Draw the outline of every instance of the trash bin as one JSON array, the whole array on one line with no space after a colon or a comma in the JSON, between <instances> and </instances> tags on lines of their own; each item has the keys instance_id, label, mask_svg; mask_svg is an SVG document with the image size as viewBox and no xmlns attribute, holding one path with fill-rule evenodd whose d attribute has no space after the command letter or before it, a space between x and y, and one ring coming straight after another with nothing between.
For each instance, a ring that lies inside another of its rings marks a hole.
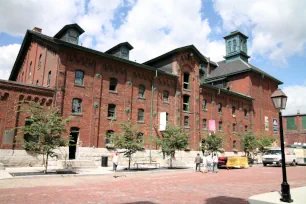
<instances>
[{"instance_id":1,"label":"trash bin","mask_svg":"<svg viewBox=\"0 0 306 204\"><path fill-rule=\"evenodd\" d=\"M107 167L108 165L108 156L102 156L101 161L101 166L103 167Z\"/></svg>"}]
</instances>

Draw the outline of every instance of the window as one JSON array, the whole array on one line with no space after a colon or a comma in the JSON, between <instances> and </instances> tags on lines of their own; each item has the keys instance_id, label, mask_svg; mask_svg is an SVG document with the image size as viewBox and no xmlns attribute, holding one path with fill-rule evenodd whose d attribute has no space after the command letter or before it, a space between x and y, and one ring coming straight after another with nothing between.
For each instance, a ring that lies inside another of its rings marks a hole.
<instances>
[{"instance_id":1,"label":"window","mask_svg":"<svg viewBox=\"0 0 306 204\"><path fill-rule=\"evenodd\" d=\"M110 83L109 90L112 91L116 91L117 84L118 82L116 78L110 78Z\"/></svg>"},{"instance_id":2,"label":"window","mask_svg":"<svg viewBox=\"0 0 306 204\"><path fill-rule=\"evenodd\" d=\"M222 121L219 121L219 128L218 126L219 131L222 131Z\"/></svg>"},{"instance_id":3,"label":"window","mask_svg":"<svg viewBox=\"0 0 306 204\"><path fill-rule=\"evenodd\" d=\"M111 139L114 135L114 131L112 130L107 130L105 140L105 144L111 144Z\"/></svg>"},{"instance_id":4,"label":"window","mask_svg":"<svg viewBox=\"0 0 306 204\"><path fill-rule=\"evenodd\" d=\"M248 130L248 126L246 124L245 126L245 132L249 131Z\"/></svg>"},{"instance_id":5,"label":"window","mask_svg":"<svg viewBox=\"0 0 306 204\"><path fill-rule=\"evenodd\" d=\"M236 124L234 122L232 126L233 130L231 131L236 132Z\"/></svg>"},{"instance_id":6,"label":"window","mask_svg":"<svg viewBox=\"0 0 306 204\"><path fill-rule=\"evenodd\" d=\"M51 76L51 71L49 71L47 81L47 86L50 86Z\"/></svg>"},{"instance_id":7,"label":"window","mask_svg":"<svg viewBox=\"0 0 306 204\"><path fill-rule=\"evenodd\" d=\"M27 142L38 142L39 140L39 138L28 133L26 134L24 134L24 140ZM27 117L25 121L25 126L27 127L32 125L32 121L30 121Z\"/></svg>"},{"instance_id":8,"label":"window","mask_svg":"<svg viewBox=\"0 0 306 204\"><path fill-rule=\"evenodd\" d=\"M166 113L166 123L168 123L169 119L169 115L167 111Z\"/></svg>"},{"instance_id":9,"label":"window","mask_svg":"<svg viewBox=\"0 0 306 204\"><path fill-rule=\"evenodd\" d=\"M183 88L185 89L189 89L190 87L189 83L190 79L190 74L185 72L184 75Z\"/></svg>"},{"instance_id":10,"label":"window","mask_svg":"<svg viewBox=\"0 0 306 204\"><path fill-rule=\"evenodd\" d=\"M78 98L74 98L72 102L72 113L81 113L82 111L82 100Z\"/></svg>"},{"instance_id":11,"label":"window","mask_svg":"<svg viewBox=\"0 0 306 204\"><path fill-rule=\"evenodd\" d=\"M22 72L22 77L21 81L23 82L24 78L23 79L24 75L24 72Z\"/></svg>"},{"instance_id":12,"label":"window","mask_svg":"<svg viewBox=\"0 0 306 204\"><path fill-rule=\"evenodd\" d=\"M233 143L233 149L236 149L236 140L234 140Z\"/></svg>"},{"instance_id":13,"label":"window","mask_svg":"<svg viewBox=\"0 0 306 204\"><path fill-rule=\"evenodd\" d=\"M228 44L228 51L229 53L232 52L231 49L231 41L229 41Z\"/></svg>"},{"instance_id":14,"label":"window","mask_svg":"<svg viewBox=\"0 0 306 204\"><path fill-rule=\"evenodd\" d=\"M183 111L189 111L189 102L190 96L188 95L183 95Z\"/></svg>"},{"instance_id":15,"label":"window","mask_svg":"<svg viewBox=\"0 0 306 204\"><path fill-rule=\"evenodd\" d=\"M236 40L233 41L234 51L238 50L237 49L237 47Z\"/></svg>"},{"instance_id":16,"label":"window","mask_svg":"<svg viewBox=\"0 0 306 204\"><path fill-rule=\"evenodd\" d=\"M145 98L145 86L141 84L140 86L139 84L139 90L138 94L139 98Z\"/></svg>"},{"instance_id":17,"label":"window","mask_svg":"<svg viewBox=\"0 0 306 204\"><path fill-rule=\"evenodd\" d=\"M247 119L248 117L248 112L245 108L244 110L244 118Z\"/></svg>"},{"instance_id":18,"label":"window","mask_svg":"<svg viewBox=\"0 0 306 204\"><path fill-rule=\"evenodd\" d=\"M184 127L189 127L189 117L188 116L184 116Z\"/></svg>"},{"instance_id":19,"label":"window","mask_svg":"<svg viewBox=\"0 0 306 204\"><path fill-rule=\"evenodd\" d=\"M206 100L202 100L202 110L206 110L207 101Z\"/></svg>"},{"instance_id":20,"label":"window","mask_svg":"<svg viewBox=\"0 0 306 204\"><path fill-rule=\"evenodd\" d=\"M220 102L218 105L218 112L221 113L222 113L222 104Z\"/></svg>"},{"instance_id":21,"label":"window","mask_svg":"<svg viewBox=\"0 0 306 204\"><path fill-rule=\"evenodd\" d=\"M287 130L296 130L297 128L295 122L295 118L293 117L287 117Z\"/></svg>"},{"instance_id":22,"label":"window","mask_svg":"<svg viewBox=\"0 0 306 204\"><path fill-rule=\"evenodd\" d=\"M42 54L40 54L38 62L38 71L41 67L42 59Z\"/></svg>"},{"instance_id":23,"label":"window","mask_svg":"<svg viewBox=\"0 0 306 204\"><path fill-rule=\"evenodd\" d=\"M240 50L243 51L243 41L241 39L240 44Z\"/></svg>"},{"instance_id":24,"label":"window","mask_svg":"<svg viewBox=\"0 0 306 204\"><path fill-rule=\"evenodd\" d=\"M302 116L302 129L306 129L306 116Z\"/></svg>"},{"instance_id":25,"label":"window","mask_svg":"<svg viewBox=\"0 0 306 204\"><path fill-rule=\"evenodd\" d=\"M84 72L79 70L78 69L75 73L75 84L78 85L84 85Z\"/></svg>"},{"instance_id":26,"label":"window","mask_svg":"<svg viewBox=\"0 0 306 204\"><path fill-rule=\"evenodd\" d=\"M235 115L236 111L236 109L234 105L232 108L232 115Z\"/></svg>"},{"instance_id":27,"label":"window","mask_svg":"<svg viewBox=\"0 0 306 204\"><path fill-rule=\"evenodd\" d=\"M38 86L39 82L39 80L36 81L36 86Z\"/></svg>"},{"instance_id":28,"label":"window","mask_svg":"<svg viewBox=\"0 0 306 204\"><path fill-rule=\"evenodd\" d=\"M31 60L29 67L29 73L28 77L32 76L31 75L32 63L32 62Z\"/></svg>"},{"instance_id":29,"label":"window","mask_svg":"<svg viewBox=\"0 0 306 204\"><path fill-rule=\"evenodd\" d=\"M207 119L203 119L203 129L207 129Z\"/></svg>"},{"instance_id":30,"label":"window","mask_svg":"<svg viewBox=\"0 0 306 204\"><path fill-rule=\"evenodd\" d=\"M137 132L136 137L137 144L138 143L143 143L144 134L141 132Z\"/></svg>"},{"instance_id":31,"label":"window","mask_svg":"<svg viewBox=\"0 0 306 204\"><path fill-rule=\"evenodd\" d=\"M108 104L108 113L107 117L111 119L115 119L116 117L116 105L114 104Z\"/></svg>"},{"instance_id":32,"label":"window","mask_svg":"<svg viewBox=\"0 0 306 204\"><path fill-rule=\"evenodd\" d=\"M169 92L168 91L164 91L163 94L163 101L167 103L169 102Z\"/></svg>"},{"instance_id":33,"label":"window","mask_svg":"<svg viewBox=\"0 0 306 204\"><path fill-rule=\"evenodd\" d=\"M142 109L138 109L138 122L143 122L144 120L144 110Z\"/></svg>"}]
</instances>

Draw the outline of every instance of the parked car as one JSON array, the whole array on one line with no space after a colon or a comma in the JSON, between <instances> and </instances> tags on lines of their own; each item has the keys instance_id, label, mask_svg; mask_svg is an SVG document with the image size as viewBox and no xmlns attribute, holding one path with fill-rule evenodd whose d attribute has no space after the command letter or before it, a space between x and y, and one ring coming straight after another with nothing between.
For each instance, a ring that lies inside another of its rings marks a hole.
<instances>
[{"instance_id":1,"label":"parked car","mask_svg":"<svg viewBox=\"0 0 306 204\"><path fill-rule=\"evenodd\" d=\"M279 148L276 148L268 150L265 154L264 153L262 164L263 162L263 166L267 166L267 164L275 164L281 166L282 164L281 149ZM294 166L297 164L297 160L294 152L293 149L290 149L286 148L285 151L285 161L287 165L291 165Z\"/></svg>"},{"instance_id":2,"label":"parked car","mask_svg":"<svg viewBox=\"0 0 306 204\"><path fill-rule=\"evenodd\" d=\"M218 157L218 168L221 168L226 167L227 160L228 158L224 156L220 156L222 157Z\"/></svg>"}]
</instances>

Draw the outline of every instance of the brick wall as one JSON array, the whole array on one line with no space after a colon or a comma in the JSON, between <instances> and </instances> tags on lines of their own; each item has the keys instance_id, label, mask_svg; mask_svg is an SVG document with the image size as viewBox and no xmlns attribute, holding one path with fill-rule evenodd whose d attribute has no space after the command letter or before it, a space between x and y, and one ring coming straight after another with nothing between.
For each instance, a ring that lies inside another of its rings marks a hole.
<instances>
[{"instance_id":1,"label":"brick wall","mask_svg":"<svg viewBox=\"0 0 306 204\"><path fill-rule=\"evenodd\" d=\"M283 126L284 134L286 145L292 145L295 143L306 143L306 130L305 125L303 128L302 118L305 117L306 117L306 115L301 114L297 115L287 116L283 116ZM295 123L296 129L292 130L289 130L287 127L287 118L289 117L293 117Z\"/></svg>"}]
</instances>

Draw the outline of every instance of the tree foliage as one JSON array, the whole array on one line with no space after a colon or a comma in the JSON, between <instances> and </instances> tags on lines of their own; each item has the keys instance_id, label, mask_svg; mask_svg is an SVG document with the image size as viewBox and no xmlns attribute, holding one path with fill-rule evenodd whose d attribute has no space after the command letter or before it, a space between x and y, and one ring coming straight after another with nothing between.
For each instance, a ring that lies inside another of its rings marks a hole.
<instances>
[{"instance_id":1,"label":"tree foliage","mask_svg":"<svg viewBox=\"0 0 306 204\"><path fill-rule=\"evenodd\" d=\"M29 102L27 106L20 108L23 113L30 116L26 120L26 125L21 127L19 131L24 133L24 139L23 148L33 153L43 155L45 159L44 163L45 169L44 173L47 173L48 161L49 157L57 157L55 151L58 147L67 146L69 141L68 137L63 137L63 133L65 132L66 128L66 124L69 122L70 118L63 119L65 118L59 116L58 111L54 108L44 108L37 103L33 102Z\"/></svg>"},{"instance_id":2,"label":"tree foliage","mask_svg":"<svg viewBox=\"0 0 306 204\"><path fill-rule=\"evenodd\" d=\"M204 142L202 144L202 152L204 152L206 151L210 153L214 153L219 152L223 153L224 151L222 147L223 141L223 137L222 135L218 135L212 132L213 133L208 134L204 139Z\"/></svg>"},{"instance_id":3,"label":"tree foliage","mask_svg":"<svg viewBox=\"0 0 306 204\"><path fill-rule=\"evenodd\" d=\"M251 153L252 153L256 150L257 146L257 140L255 135L254 135L252 131L249 131L244 134L245 135L240 135L240 137L241 147L245 153L245 155L249 157Z\"/></svg>"},{"instance_id":4,"label":"tree foliage","mask_svg":"<svg viewBox=\"0 0 306 204\"><path fill-rule=\"evenodd\" d=\"M121 133L119 134L114 135L111 139L112 143L113 143L115 148L124 149L122 153L127 157L128 157L129 161L128 169L130 169L131 158L133 154L137 152L138 151L144 151L143 135L140 135L138 129L137 131L137 126L133 125L131 121L128 121L130 122L120 124Z\"/></svg>"},{"instance_id":5,"label":"tree foliage","mask_svg":"<svg viewBox=\"0 0 306 204\"><path fill-rule=\"evenodd\" d=\"M262 136L261 138L257 139L257 143L258 151L263 154L264 153L268 150L268 148L272 146L272 144L276 141L275 138L267 137Z\"/></svg>"},{"instance_id":6,"label":"tree foliage","mask_svg":"<svg viewBox=\"0 0 306 204\"><path fill-rule=\"evenodd\" d=\"M162 138L157 138L157 145L161 147L161 152L162 150L163 155L170 156L170 168L172 168L172 159L176 158L175 157L175 151L178 150L182 150L187 148L188 144L188 136L186 132L182 131L180 127L179 126L175 126L167 125L167 126L166 130L162 133Z\"/></svg>"}]
</instances>

